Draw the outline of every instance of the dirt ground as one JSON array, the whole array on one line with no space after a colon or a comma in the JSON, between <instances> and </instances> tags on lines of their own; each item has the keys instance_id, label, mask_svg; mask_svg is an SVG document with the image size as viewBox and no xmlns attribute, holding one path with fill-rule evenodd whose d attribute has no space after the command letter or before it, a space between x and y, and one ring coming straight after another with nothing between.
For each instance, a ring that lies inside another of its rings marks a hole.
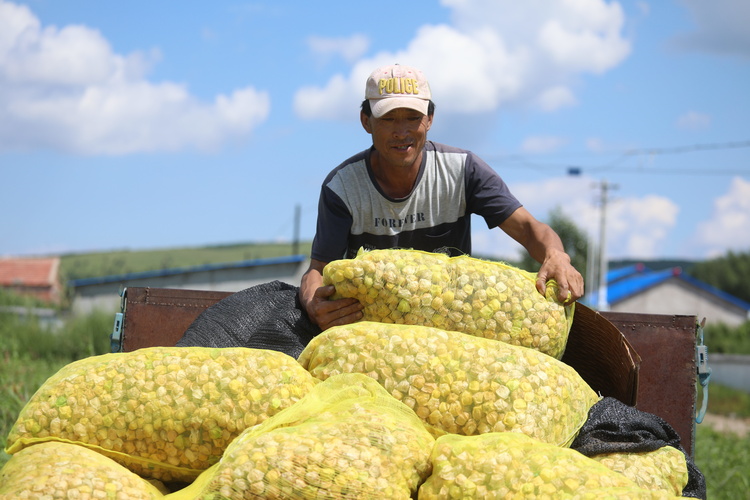
<instances>
[{"instance_id":1,"label":"dirt ground","mask_svg":"<svg viewBox=\"0 0 750 500\"><path fill-rule=\"evenodd\" d=\"M750 419L745 419L707 413L702 423L697 425L707 425L720 432L732 432L743 438L750 434Z\"/></svg>"}]
</instances>

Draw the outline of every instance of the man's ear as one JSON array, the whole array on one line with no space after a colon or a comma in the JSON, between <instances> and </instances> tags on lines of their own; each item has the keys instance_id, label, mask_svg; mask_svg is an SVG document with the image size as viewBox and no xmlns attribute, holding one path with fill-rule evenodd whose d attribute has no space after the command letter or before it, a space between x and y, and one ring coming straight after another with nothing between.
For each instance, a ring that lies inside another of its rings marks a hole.
<instances>
[{"instance_id":1,"label":"man's ear","mask_svg":"<svg viewBox=\"0 0 750 500\"><path fill-rule=\"evenodd\" d=\"M364 112L360 111L360 120L363 127L368 134L372 134L372 129L370 123L370 117L367 116Z\"/></svg>"}]
</instances>

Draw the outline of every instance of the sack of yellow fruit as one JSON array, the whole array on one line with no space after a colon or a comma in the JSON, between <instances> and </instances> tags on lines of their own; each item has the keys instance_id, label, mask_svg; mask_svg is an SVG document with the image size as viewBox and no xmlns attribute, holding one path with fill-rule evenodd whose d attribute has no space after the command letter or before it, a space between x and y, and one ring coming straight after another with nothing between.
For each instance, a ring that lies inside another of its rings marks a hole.
<instances>
[{"instance_id":1,"label":"sack of yellow fruit","mask_svg":"<svg viewBox=\"0 0 750 500\"><path fill-rule=\"evenodd\" d=\"M683 452L671 446L664 446L651 452L631 453L611 453L590 457L613 470L621 473L643 488L664 491L680 496L688 482L689 476L685 456Z\"/></svg>"},{"instance_id":2,"label":"sack of yellow fruit","mask_svg":"<svg viewBox=\"0 0 750 500\"><path fill-rule=\"evenodd\" d=\"M355 259L344 259L331 262L323 269L323 284L335 286L336 292L331 298L357 298L363 305L364 320L370 321L428 326L460 332L535 349L559 359L563 356L572 321L574 305L566 306L557 300L557 284L552 280L547 285L546 297L536 290L536 275L503 263L483 260L466 256L450 257L443 254L411 250L384 250L360 251Z\"/></svg>"},{"instance_id":3,"label":"sack of yellow fruit","mask_svg":"<svg viewBox=\"0 0 750 500\"><path fill-rule=\"evenodd\" d=\"M90 357L66 365L44 383L23 408L7 439L6 453L13 454L34 443L58 441L83 445L110 457L142 476L167 481L189 481L218 461L227 445L246 428L258 424L302 398L318 382L292 358L277 351L243 348L153 347L125 353L113 353Z\"/></svg>"},{"instance_id":4,"label":"sack of yellow fruit","mask_svg":"<svg viewBox=\"0 0 750 500\"><path fill-rule=\"evenodd\" d=\"M445 432L466 435L507 431L520 432L544 441L560 445L568 445L585 422L590 408L600 399L572 367L538 351L461 333L423 326L362 322L329 328L309 343L297 360L314 376L322 380L341 373L363 373L378 381L391 395L411 408L437 436Z\"/></svg>"},{"instance_id":5,"label":"sack of yellow fruit","mask_svg":"<svg viewBox=\"0 0 750 500\"><path fill-rule=\"evenodd\" d=\"M84 447L68 443L51 441L28 447L13 455L0 471L0 498L9 499L35 498L53 500L64 500L76 498L90 498L140 500L154 500L163 498L163 493L154 485L104 455Z\"/></svg>"},{"instance_id":6,"label":"sack of yellow fruit","mask_svg":"<svg viewBox=\"0 0 750 500\"><path fill-rule=\"evenodd\" d=\"M168 496L169 500L215 499L231 500L250 499L293 499L297 500L348 499L414 499L418 487L431 472L429 457L435 440L410 409L390 396L377 382L362 374L344 374L329 379L319 384L303 399L259 425L245 431L229 446L220 462L203 473L189 486Z\"/></svg>"},{"instance_id":7,"label":"sack of yellow fruit","mask_svg":"<svg viewBox=\"0 0 750 500\"><path fill-rule=\"evenodd\" d=\"M433 468L432 474L419 489L419 500L446 499L467 499L542 498L567 499L590 498L599 500L607 498L620 499L666 499L675 497L667 492L643 489L629 479L574 450L544 443L521 434L504 432L484 434L479 436L446 435L437 439L431 457Z\"/></svg>"}]
</instances>

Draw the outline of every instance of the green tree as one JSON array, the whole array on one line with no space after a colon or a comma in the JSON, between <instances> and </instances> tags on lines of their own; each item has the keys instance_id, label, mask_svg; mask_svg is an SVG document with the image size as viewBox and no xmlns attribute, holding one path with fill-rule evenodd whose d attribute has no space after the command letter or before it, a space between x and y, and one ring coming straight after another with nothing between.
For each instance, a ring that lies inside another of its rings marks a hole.
<instances>
[{"instance_id":1,"label":"green tree","mask_svg":"<svg viewBox=\"0 0 750 500\"><path fill-rule=\"evenodd\" d=\"M564 214L559 206L549 212L549 219L547 223L560 237L566 251L570 256L572 265L586 278L585 274L587 265L588 239L586 233L581 229L568 217ZM523 269L533 272L537 272L540 266L527 252L523 252L523 256L518 266Z\"/></svg>"},{"instance_id":2,"label":"green tree","mask_svg":"<svg viewBox=\"0 0 750 500\"><path fill-rule=\"evenodd\" d=\"M729 251L726 255L706 261L696 263L686 272L693 277L745 301L750 303L750 252L736 253Z\"/></svg>"}]
</instances>

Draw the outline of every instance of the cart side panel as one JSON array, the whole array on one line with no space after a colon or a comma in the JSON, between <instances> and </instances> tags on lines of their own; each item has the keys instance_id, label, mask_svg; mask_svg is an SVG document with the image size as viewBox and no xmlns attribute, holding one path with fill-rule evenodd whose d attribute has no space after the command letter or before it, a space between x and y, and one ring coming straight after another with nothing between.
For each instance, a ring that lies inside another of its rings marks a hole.
<instances>
[{"instance_id":1,"label":"cart side panel","mask_svg":"<svg viewBox=\"0 0 750 500\"><path fill-rule=\"evenodd\" d=\"M572 324L569 334L565 352L561 361L573 367L592 388L596 392L603 396L613 397L631 406L636 406L638 394L640 357L637 352L622 333L609 321L597 312L578 302L575 307Z\"/></svg>"},{"instance_id":2,"label":"cart side panel","mask_svg":"<svg viewBox=\"0 0 750 500\"><path fill-rule=\"evenodd\" d=\"M174 346L192 323L205 309L231 294L231 292L207 291L138 287L125 289L125 310L122 343L122 351L131 351L145 347L162 346Z\"/></svg>"},{"instance_id":3,"label":"cart side panel","mask_svg":"<svg viewBox=\"0 0 750 500\"><path fill-rule=\"evenodd\" d=\"M624 334L641 358L637 402L636 406L639 410L655 414L663 419L673 427L681 437L681 444L690 455L694 457L696 397L697 399L695 350L696 346L696 317L616 312L601 313Z\"/></svg>"}]
</instances>

